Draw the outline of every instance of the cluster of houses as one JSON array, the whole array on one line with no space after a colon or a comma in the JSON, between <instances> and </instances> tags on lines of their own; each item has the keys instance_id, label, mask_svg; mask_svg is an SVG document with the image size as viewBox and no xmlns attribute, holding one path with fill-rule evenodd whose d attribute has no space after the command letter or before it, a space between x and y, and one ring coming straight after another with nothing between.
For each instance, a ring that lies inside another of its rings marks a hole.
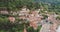
<instances>
[{"instance_id":1,"label":"cluster of houses","mask_svg":"<svg viewBox=\"0 0 60 32\"><path fill-rule=\"evenodd\" d=\"M29 20L30 24L30 26L31 26L35 29L37 29L38 25L39 22L41 26L42 25L42 27L40 31L41 32L49 32L47 31L52 32L56 32L57 26L58 26L60 22L59 23L60 20L56 20L56 16L55 18L56 14L52 15L54 14L45 14L49 17L44 20L46 21L41 21L44 19L41 19L45 17L41 15L43 14L39 14L39 11L42 9L38 9L38 11L30 11L29 9L23 8L22 10L17 12L12 12L12 11L10 12L14 15L17 15L18 13L19 17L17 18L21 19L25 19ZM9 20L14 23L15 22L15 18L11 16L7 18L9 19ZM9 12L7 11L0 11L0 13L5 14L9 14ZM26 32L25 28L24 31ZM47 12L47 11L46 10L46 12ZM48 22L49 22L49 23L48 24ZM43 24L41 24L41 23L42 23ZM48 27L48 25L49 25L49 26ZM45 29L45 30L44 31L44 29Z\"/></svg>"}]
</instances>

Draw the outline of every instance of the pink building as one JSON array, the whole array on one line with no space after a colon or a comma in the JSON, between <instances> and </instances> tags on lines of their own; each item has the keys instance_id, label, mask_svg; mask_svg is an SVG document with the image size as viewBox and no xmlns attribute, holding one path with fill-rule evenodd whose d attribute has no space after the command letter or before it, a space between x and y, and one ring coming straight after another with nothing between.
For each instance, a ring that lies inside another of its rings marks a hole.
<instances>
[{"instance_id":1,"label":"pink building","mask_svg":"<svg viewBox=\"0 0 60 32\"><path fill-rule=\"evenodd\" d=\"M15 18L13 17L8 17L9 21L13 23L15 22Z\"/></svg>"}]
</instances>

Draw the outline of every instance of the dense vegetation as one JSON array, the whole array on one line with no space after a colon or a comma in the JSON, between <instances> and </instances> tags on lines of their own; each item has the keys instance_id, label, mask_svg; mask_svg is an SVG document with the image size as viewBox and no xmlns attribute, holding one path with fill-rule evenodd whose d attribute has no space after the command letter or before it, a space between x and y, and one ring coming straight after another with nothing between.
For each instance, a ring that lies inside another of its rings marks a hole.
<instances>
[{"instance_id":1,"label":"dense vegetation","mask_svg":"<svg viewBox=\"0 0 60 32\"><path fill-rule=\"evenodd\" d=\"M7 0L0 0L1 2L0 3L1 4L0 7L6 7L8 10L16 10L22 8L23 6L27 6L27 8L32 9L34 7L37 8L39 6L39 3L35 3L34 0L30 0L28 1L28 0L8 0L8 1ZM36 4L38 4L36 5ZM38 6L37 6L38 5Z\"/></svg>"},{"instance_id":2,"label":"dense vegetation","mask_svg":"<svg viewBox=\"0 0 60 32\"><path fill-rule=\"evenodd\" d=\"M54 1L56 1L55 0L53 1L54 3L52 4L51 3L48 3L49 1L46 2L46 1L44 2L44 0L41 1L41 0L39 0L39 2L37 0L0 0L0 11L2 7L4 7L7 8L7 10L18 10L21 9L22 7L26 6L27 8L29 8L31 11L33 9L43 8L44 9L44 11L55 12L55 13L60 14L59 12L60 12L60 4L56 4ZM56 0L57 2L59 2L58 0ZM42 1L43 1L43 2ZM51 2L51 1L50 1ZM54 4L55 3L55 4Z\"/></svg>"}]
</instances>

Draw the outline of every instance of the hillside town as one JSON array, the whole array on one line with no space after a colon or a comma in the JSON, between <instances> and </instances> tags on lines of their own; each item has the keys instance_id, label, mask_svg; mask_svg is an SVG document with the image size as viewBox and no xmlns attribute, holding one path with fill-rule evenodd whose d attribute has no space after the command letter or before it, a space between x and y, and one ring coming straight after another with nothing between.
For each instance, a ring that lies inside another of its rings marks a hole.
<instances>
[{"instance_id":1,"label":"hillside town","mask_svg":"<svg viewBox=\"0 0 60 32\"><path fill-rule=\"evenodd\" d=\"M30 11L30 10L26 8L22 8L21 10L16 12L14 11L15 12L11 11L10 12L6 11L0 11L0 14L7 14L11 13L13 15L17 15L18 18L21 19L25 20L25 18L28 22L29 20L29 26L34 27L32 28L37 29L39 27L37 26L42 26L40 30L38 31L41 32L57 32L58 28L60 24L60 20L55 18L58 16L60 16L54 13L49 14L46 10L45 12L47 13L45 14L47 17L45 19L42 13L40 13L41 9L36 10L32 11ZM9 16L8 18L11 23L15 23L16 20L14 16ZM24 32L27 32L26 28L24 28ZM20 23L20 22L19 21L19 23Z\"/></svg>"},{"instance_id":2,"label":"hillside town","mask_svg":"<svg viewBox=\"0 0 60 32\"><path fill-rule=\"evenodd\" d=\"M60 0L0 0L0 32L60 32Z\"/></svg>"}]
</instances>

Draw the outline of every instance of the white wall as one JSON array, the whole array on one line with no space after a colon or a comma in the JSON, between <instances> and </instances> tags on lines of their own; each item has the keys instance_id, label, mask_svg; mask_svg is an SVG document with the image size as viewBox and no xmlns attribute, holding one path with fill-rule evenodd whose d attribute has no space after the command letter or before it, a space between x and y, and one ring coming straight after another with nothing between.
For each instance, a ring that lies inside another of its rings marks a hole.
<instances>
[{"instance_id":1,"label":"white wall","mask_svg":"<svg viewBox=\"0 0 60 32\"><path fill-rule=\"evenodd\" d=\"M56 31L56 32L60 32L60 25L57 30Z\"/></svg>"}]
</instances>

